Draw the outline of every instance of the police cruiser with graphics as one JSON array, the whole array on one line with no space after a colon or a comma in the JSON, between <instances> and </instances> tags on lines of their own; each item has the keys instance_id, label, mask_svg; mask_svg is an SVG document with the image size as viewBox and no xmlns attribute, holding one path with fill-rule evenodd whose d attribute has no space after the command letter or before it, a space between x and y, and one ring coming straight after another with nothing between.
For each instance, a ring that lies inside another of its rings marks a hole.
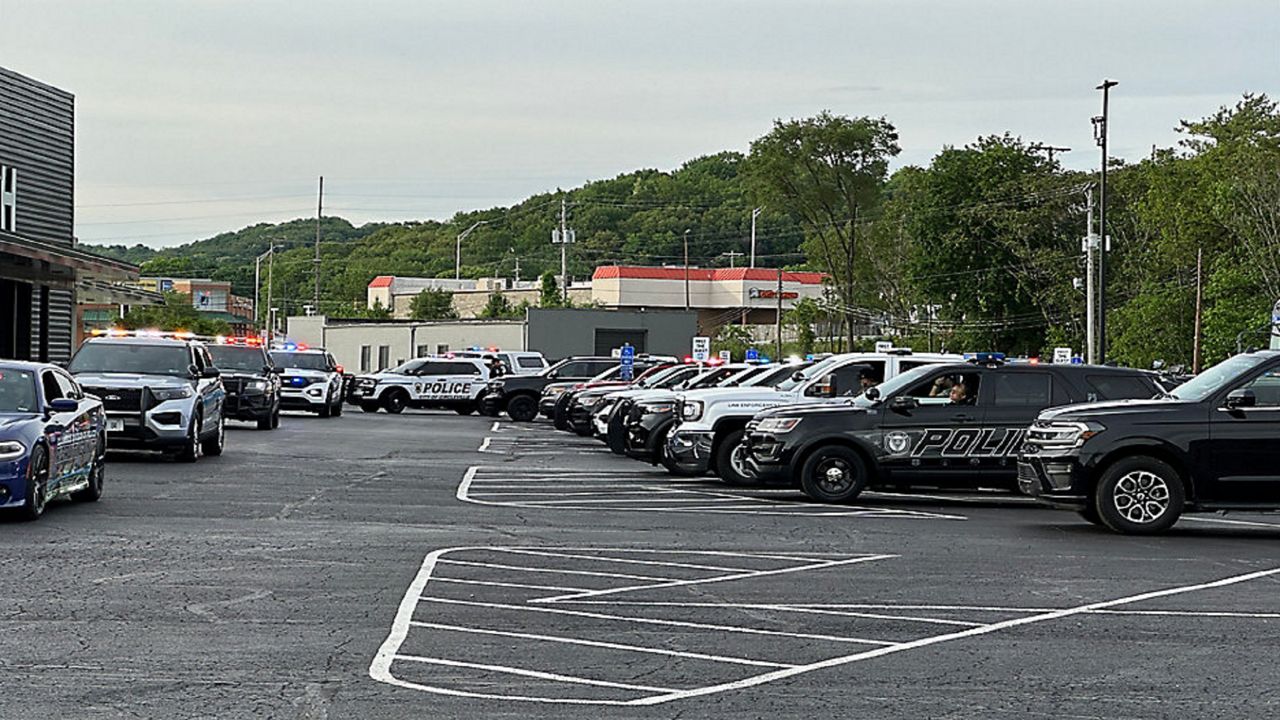
<instances>
[{"instance_id":1,"label":"police cruiser with graphics","mask_svg":"<svg viewBox=\"0 0 1280 720\"><path fill-rule=\"evenodd\" d=\"M1017 466L1020 489L1056 507L1075 510L1087 520L1122 533L1147 534L1165 531L1187 512L1280 510L1280 351L1257 351L1240 354L1211 368L1155 400L1087 404L1042 412L1030 428Z\"/></svg>"},{"instance_id":2,"label":"police cruiser with graphics","mask_svg":"<svg viewBox=\"0 0 1280 720\"><path fill-rule=\"evenodd\" d=\"M711 469L728 484L743 485L755 482L752 469L745 461L740 445L747 423L759 412L775 407L803 402L813 402L857 395L866 388L920 366L963 360L961 356L948 354L914 354L906 348L886 352L844 354L830 357L775 385L712 389L679 395L677 399L677 423L668 436L667 457L684 474L702 474Z\"/></svg>"},{"instance_id":3,"label":"police cruiser with graphics","mask_svg":"<svg viewBox=\"0 0 1280 720\"><path fill-rule=\"evenodd\" d=\"M1144 371L1086 365L1004 364L1001 356L981 354L971 362L923 366L907 371L849 401L779 408L762 413L750 423L743 443L747 461L761 478L786 478L812 499L825 502L851 501L869 486L980 487L1010 489L1016 487L1016 459L1028 425L1046 408L1105 399L1150 398L1160 393L1154 374Z\"/></svg>"},{"instance_id":4,"label":"police cruiser with graphics","mask_svg":"<svg viewBox=\"0 0 1280 720\"><path fill-rule=\"evenodd\" d=\"M286 342L270 350L270 358L276 367L282 368L281 387L281 405L283 409L303 410L316 413L323 418L341 415L344 401L343 389L344 383L343 369L328 351L322 348L314 348L300 343Z\"/></svg>"},{"instance_id":5,"label":"police cruiser with graphics","mask_svg":"<svg viewBox=\"0 0 1280 720\"><path fill-rule=\"evenodd\" d=\"M355 379L350 398L366 412L376 412L381 408L392 414L402 413L406 407L451 409L464 415L477 411L477 397L489 381L489 370L483 359L455 357L427 357L408 361L396 367L376 373L359 376Z\"/></svg>"},{"instance_id":6,"label":"police cruiser with graphics","mask_svg":"<svg viewBox=\"0 0 1280 720\"><path fill-rule=\"evenodd\" d=\"M223 453L225 434L224 402L225 394L219 371L205 346L190 334L115 330L96 334L82 345L68 365L68 369L87 392L100 398L106 411L106 427L109 446L119 448L171 451L182 461L195 462L202 454L215 456Z\"/></svg>"},{"instance_id":7,"label":"police cruiser with graphics","mask_svg":"<svg viewBox=\"0 0 1280 720\"><path fill-rule=\"evenodd\" d=\"M279 427L281 369L274 366L260 339L256 337L218 337L207 347L220 372L226 395L224 408L227 418L255 422L259 430L270 430Z\"/></svg>"}]
</instances>

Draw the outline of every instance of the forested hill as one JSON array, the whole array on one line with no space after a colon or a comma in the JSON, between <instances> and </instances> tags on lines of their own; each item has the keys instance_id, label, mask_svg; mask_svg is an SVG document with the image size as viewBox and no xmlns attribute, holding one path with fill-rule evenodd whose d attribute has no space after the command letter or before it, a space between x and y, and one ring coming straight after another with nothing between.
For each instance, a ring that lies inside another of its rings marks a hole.
<instances>
[{"instance_id":1,"label":"forested hill","mask_svg":"<svg viewBox=\"0 0 1280 720\"><path fill-rule=\"evenodd\" d=\"M448 222L352 225L342 218L325 217L321 225L322 304L328 312L343 312L363 304L368 281L379 274L453 277L456 236L477 222L486 221L463 241L463 276L512 276L518 259L521 278L530 279L549 269L559 272L559 247L551 243L551 231L558 226L562 199L566 199L568 218L577 240L569 252L571 276L588 277L598 264L684 264L684 232L688 230L689 262L699 266L725 266L747 262L752 209L742 171L744 157L737 153L723 153L689 161L675 171L641 170L569 190L536 195L512 207L460 213ZM276 294L291 312L312 299L315 219L300 219L276 225L260 224L185 245L155 250L140 245L85 248L142 265L145 275L198 276L232 281L238 294L253 295L254 258L268 249L272 240L284 246L274 262ZM786 213L764 209L757 221L757 263L764 266L803 263L799 248L803 235L798 222Z\"/></svg>"}]
</instances>

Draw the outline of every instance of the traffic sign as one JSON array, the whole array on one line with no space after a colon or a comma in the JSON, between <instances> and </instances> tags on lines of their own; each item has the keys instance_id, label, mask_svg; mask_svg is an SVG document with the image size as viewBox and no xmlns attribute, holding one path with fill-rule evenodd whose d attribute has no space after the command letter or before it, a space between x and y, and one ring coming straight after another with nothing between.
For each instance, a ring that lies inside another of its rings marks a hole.
<instances>
[{"instance_id":1,"label":"traffic sign","mask_svg":"<svg viewBox=\"0 0 1280 720\"><path fill-rule=\"evenodd\" d=\"M1070 364L1073 355L1071 347L1055 347L1053 355L1053 364Z\"/></svg>"},{"instance_id":2,"label":"traffic sign","mask_svg":"<svg viewBox=\"0 0 1280 720\"><path fill-rule=\"evenodd\" d=\"M695 336L692 341L692 357L695 362L707 362L710 358L710 338L705 336Z\"/></svg>"},{"instance_id":3,"label":"traffic sign","mask_svg":"<svg viewBox=\"0 0 1280 720\"><path fill-rule=\"evenodd\" d=\"M760 360L759 349L753 347L746 349L745 358L746 362L755 362Z\"/></svg>"},{"instance_id":4,"label":"traffic sign","mask_svg":"<svg viewBox=\"0 0 1280 720\"><path fill-rule=\"evenodd\" d=\"M890 352L894 346L891 341L877 341L874 346L874 351L881 354Z\"/></svg>"},{"instance_id":5,"label":"traffic sign","mask_svg":"<svg viewBox=\"0 0 1280 720\"><path fill-rule=\"evenodd\" d=\"M634 376L635 347L626 342L620 349L619 353L621 362L620 375L620 379L630 383Z\"/></svg>"},{"instance_id":6,"label":"traffic sign","mask_svg":"<svg viewBox=\"0 0 1280 720\"><path fill-rule=\"evenodd\" d=\"M720 350L719 353L719 358L722 363L730 363L732 358L731 351L727 350Z\"/></svg>"}]
</instances>

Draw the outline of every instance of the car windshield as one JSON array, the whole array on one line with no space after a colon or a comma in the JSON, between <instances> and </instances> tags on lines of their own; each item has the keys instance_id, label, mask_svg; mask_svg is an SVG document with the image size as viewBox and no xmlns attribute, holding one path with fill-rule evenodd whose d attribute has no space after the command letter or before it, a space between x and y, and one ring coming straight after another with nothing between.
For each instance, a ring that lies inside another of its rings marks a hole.
<instances>
[{"instance_id":1,"label":"car windshield","mask_svg":"<svg viewBox=\"0 0 1280 720\"><path fill-rule=\"evenodd\" d=\"M191 358L187 347L180 345L152 345L136 343L113 343L89 342L82 346L67 367L73 373L126 373L190 377Z\"/></svg>"},{"instance_id":2,"label":"car windshield","mask_svg":"<svg viewBox=\"0 0 1280 720\"><path fill-rule=\"evenodd\" d=\"M272 351L270 355L275 365L284 368L291 368L307 370L315 370L326 371L330 369L324 353L312 353L281 351Z\"/></svg>"},{"instance_id":3,"label":"car windshield","mask_svg":"<svg viewBox=\"0 0 1280 720\"><path fill-rule=\"evenodd\" d=\"M779 367L773 368L756 376L743 383L743 386L762 387L774 387L785 381L789 380L796 371L804 369L805 365L787 365Z\"/></svg>"},{"instance_id":4,"label":"car windshield","mask_svg":"<svg viewBox=\"0 0 1280 720\"><path fill-rule=\"evenodd\" d=\"M828 369L840 362L841 360L840 356L833 356L822 361L802 371L795 371L800 374L798 377L794 374L775 385L775 388L780 391L789 391L795 389L803 383L812 378L819 377L826 373Z\"/></svg>"},{"instance_id":5,"label":"car windshield","mask_svg":"<svg viewBox=\"0 0 1280 720\"><path fill-rule=\"evenodd\" d=\"M764 367L752 367L741 370L728 378L719 385L722 387L734 387L749 384L749 381L764 372Z\"/></svg>"},{"instance_id":6,"label":"car windshield","mask_svg":"<svg viewBox=\"0 0 1280 720\"><path fill-rule=\"evenodd\" d=\"M37 399L34 373L29 371L0 368L0 412L11 413L26 413L35 412Z\"/></svg>"},{"instance_id":7,"label":"car windshield","mask_svg":"<svg viewBox=\"0 0 1280 720\"><path fill-rule=\"evenodd\" d=\"M938 365L925 365L904 372L876 386L878 393L876 400L871 400L860 394L856 397L849 401L857 405L870 406L885 398L891 397L937 369Z\"/></svg>"},{"instance_id":8,"label":"car windshield","mask_svg":"<svg viewBox=\"0 0 1280 720\"><path fill-rule=\"evenodd\" d=\"M664 387L666 382L670 379L676 377L684 368L680 366L669 366L653 370L645 374L637 379L637 386L644 388Z\"/></svg>"},{"instance_id":9,"label":"car windshield","mask_svg":"<svg viewBox=\"0 0 1280 720\"><path fill-rule=\"evenodd\" d=\"M1232 357L1208 369L1174 389L1170 394L1177 399L1199 402L1204 400L1240 375L1259 365L1269 359L1263 355L1246 353Z\"/></svg>"},{"instance_id":10,"label":"car windshield","mask_svg":"<svg viewBox=\"0 0 1280 720\"><path fill-rule=\"evenodd\" d=\"M239 370L260 373L266 364L262 349L255 347L244 346L210 345L208 349L213 358L216 367L226 370Z\"/></svg>"}]
</instances>

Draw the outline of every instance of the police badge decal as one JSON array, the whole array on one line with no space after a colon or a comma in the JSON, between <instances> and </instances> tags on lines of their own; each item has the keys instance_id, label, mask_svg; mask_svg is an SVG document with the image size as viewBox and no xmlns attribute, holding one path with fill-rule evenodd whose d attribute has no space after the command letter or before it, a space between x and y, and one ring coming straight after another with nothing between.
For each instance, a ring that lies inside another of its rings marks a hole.
<instances>
[{"instance_id":1,"label":"police badge decal","mask_svg":"<svg viewBox=\"0 0 1280 720\"><path fill-rule=\"evenodd\" d=\"M903 454L908 451L910 444L910 436L905 432L899 431L895 431L886 434L884 440L885 448L890 454L897 455Z\"/></svg>"}]
</instances>

